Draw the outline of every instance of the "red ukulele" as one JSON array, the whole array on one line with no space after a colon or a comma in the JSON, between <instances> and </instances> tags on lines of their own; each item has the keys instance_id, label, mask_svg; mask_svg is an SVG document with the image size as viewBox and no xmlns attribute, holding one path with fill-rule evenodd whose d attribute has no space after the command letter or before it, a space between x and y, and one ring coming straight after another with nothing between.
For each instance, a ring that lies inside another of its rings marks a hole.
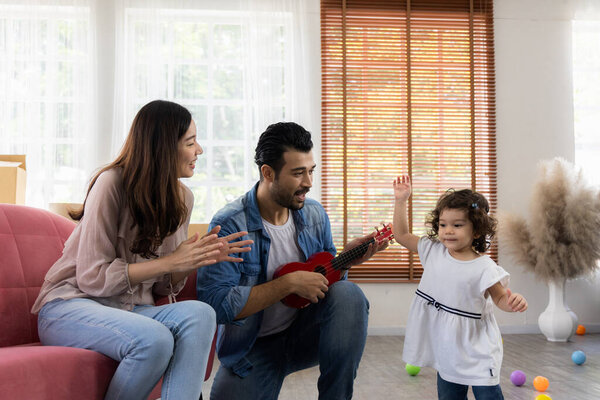
<instances>
[{"instance_id":1,"label":"red ukulele","mask_svg":"<svg viewBox=\"0 0 600 400\"><path fill-rule=\"evenodd\" d=\"M322 274L327 278L329 286L340 280L346 270L350 268L350 263L355 260L363 256L371 243L379 243L387 239L389 240L394 239L390 223L383 227L381 231L377 230L377 235L372 239L334 257L330 252L321 252L313 254L306 262L293 262L281 266L274 272L273 279L275 279L286 274L297 271L317 272ZM306 299L295 294L290 294L281 300L283 304L295 308L302 308L310 304L310 300Z\"/></svg>"}]
</instances>

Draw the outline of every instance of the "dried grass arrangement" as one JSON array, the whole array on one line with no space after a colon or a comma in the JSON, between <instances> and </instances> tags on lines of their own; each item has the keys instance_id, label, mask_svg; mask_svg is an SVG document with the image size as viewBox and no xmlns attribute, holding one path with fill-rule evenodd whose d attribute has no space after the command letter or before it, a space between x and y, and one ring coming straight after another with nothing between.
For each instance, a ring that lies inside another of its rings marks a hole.
<instances>
[{"instance_id":1,"label":"dried grass arrangement","mask_svg":"<svg viewBox=\"0 0 600 400\"><path fill-rule=\"evenodd\" d=\"M522 217L505 213L499 214L499 242L509 256L540 278L547 282L573 278L590 274L598 268L597 263L600 258L600 197L597 189L588 185L582 175L581 171L572 164L563 159L556 158L552 160L541 162L539 166L539 179L535 185L530 203L530 217L528 222Z\"/></svg>"}]
</instances>

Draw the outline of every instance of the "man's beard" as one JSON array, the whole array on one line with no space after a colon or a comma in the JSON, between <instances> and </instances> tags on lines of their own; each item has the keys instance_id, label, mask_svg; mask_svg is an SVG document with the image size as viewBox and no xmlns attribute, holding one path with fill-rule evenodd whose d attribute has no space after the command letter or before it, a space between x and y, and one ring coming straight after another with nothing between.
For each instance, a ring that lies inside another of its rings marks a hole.
<instances>
[{"instance_id":1,"label":"man's beard","mask_svg":"<svg viewBox=\"0 0 600 400\"><path fill-rule=\"evenodd\" d=\"M273 185L271 190L271 194L273 199L277 204L281 206L295 211L301 209L304 205L304 201L300 202L295 202L293 198L297 195L308 193L309 189L301 189L297 191L290 195L288 195L285 191L281 189L280 185L275 181Z\"/></svg>"}]
</instances>

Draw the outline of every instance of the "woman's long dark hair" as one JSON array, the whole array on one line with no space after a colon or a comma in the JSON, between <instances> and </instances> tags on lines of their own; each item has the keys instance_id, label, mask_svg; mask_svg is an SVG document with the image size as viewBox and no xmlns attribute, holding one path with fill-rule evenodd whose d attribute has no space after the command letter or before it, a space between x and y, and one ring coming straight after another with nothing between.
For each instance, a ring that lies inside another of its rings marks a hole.
<instances>
[{"instance_id":1,"label":"woman's long dark hair","mask_svg":"<svg viewBox=\"0 0 600 400\"><path fill-rule=\"evenodd\" d=\"M178 141L189 128L192 118L190 112L185 108L173 102L157 100L149 103L140 109L135 117L125 143L118 157L111 163L100 170L92 179L86 195L86 201L90 191L101 173L117 167L122 168L123 187L128 206L133 218L132 229L137 226L138 231L130 250L146 258L157 258L156 251L166 237L174 233L187 217L187 208L179 184ZM84 216L85 203L80 210L71 212L69 216L78 221Z\"/></svg>"}]
</instances>

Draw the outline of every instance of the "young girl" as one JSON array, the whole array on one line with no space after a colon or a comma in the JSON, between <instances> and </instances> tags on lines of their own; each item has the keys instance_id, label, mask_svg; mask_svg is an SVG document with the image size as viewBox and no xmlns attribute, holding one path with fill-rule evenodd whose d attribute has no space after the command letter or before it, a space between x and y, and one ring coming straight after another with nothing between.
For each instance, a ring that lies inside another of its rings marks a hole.
<instances>
[{"instance_id":1,"label":"young girl","mask_svg":"<svg viewBox=\"0 0 600 400\"><path fill-rule=\"evenodd\" d=\"M196 159L203 153L196 139L196 127L188 110L178 104L166 101L154 101L142 107L136 116L124 146L117 159L97 173L92 180L82 209L70 215L80 221L65 244L63 255L49 270L32 311L39 314L38 323L39 336L43 345L66 346L95 350L119 362L104 399L145 400L163 374L162 399L199 399L216 324L214 310L207 304L197 301L187 301L154 307L153 295L175 295L183 286L187 276L194 269L224 261L243 261L228 254L249 251L250 240L230 242L246 234L240 231L218 239L219 226L201 239L196 235L186 240L193 202L193 193L178 179L193 176Z\"/></svg>"},{"instance_id":2,"label":"young girl","mask_svg":"<svg viewBox=\"0 0 600 400\"><path fill-rule=\"evenodd\" d=\"M432 367L438 371L437 378L438 398L446 400L467 400L468 386L471 386L476 399L503 399L499 378L503 352L500 333L493 312L492 300L500 309L509 312L524 312L528 307L524 297L507 289L509 274L490 258L481 254L489 247L488 239L494 235L496 222L489 214L488 201L480 194L467 189L458 191L450 190L440 197L428 221L431 229L427 237L420 238L410 233L407 220L407 201L411 194L411 184L409 176L401 176L393 182L395 201L393 232L396 240L412 252L417 252L424 269L423 274L410 309L404 344L403 360L412 365Z\"/></svg>"}]
</instances>

